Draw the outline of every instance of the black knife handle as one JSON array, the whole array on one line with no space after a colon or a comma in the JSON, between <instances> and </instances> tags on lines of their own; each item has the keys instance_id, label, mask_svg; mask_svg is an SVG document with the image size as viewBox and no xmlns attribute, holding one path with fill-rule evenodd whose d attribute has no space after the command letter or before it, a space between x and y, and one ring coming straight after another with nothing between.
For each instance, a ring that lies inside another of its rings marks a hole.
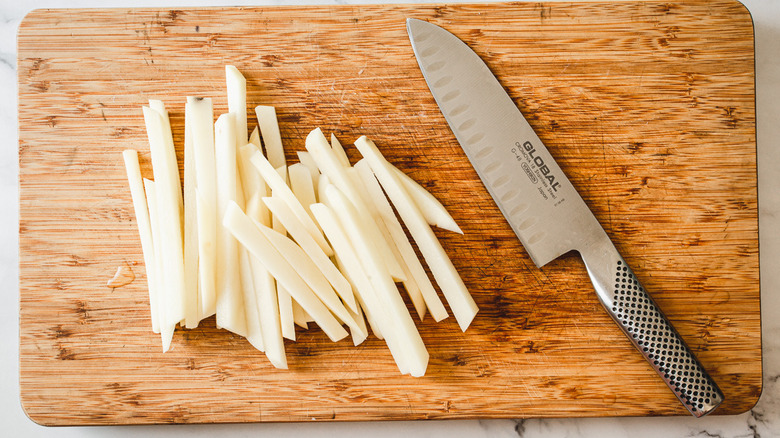
<instances>
[{"instance_id":1,"label":"black knife handle","mask_svg":"<svg viewBox=\"0 0 780 438\"><path fill-rule=\"evenodd\" d=\"M604 307L618 325L692 415L699 417L709 414L723 401L724 397L721 391L647 292L611 242L607 239L608 245L604 243L581 253L594 286Z\"/></svg>"}]
</instances>

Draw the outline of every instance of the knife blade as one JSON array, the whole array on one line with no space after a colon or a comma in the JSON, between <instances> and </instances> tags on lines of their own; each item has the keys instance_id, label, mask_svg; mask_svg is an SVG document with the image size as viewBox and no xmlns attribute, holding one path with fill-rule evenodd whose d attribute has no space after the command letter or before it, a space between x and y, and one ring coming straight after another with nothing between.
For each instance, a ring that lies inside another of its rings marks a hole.
<instances>
[{"instance_id":1,"label":"knife blade","mask_svg":"<svg viewBox=\"0 0 780 438\"><path fill-rule=\"evenodd\" d=\"M510 97L484 62L469 46L447 30L425 21L408 18L407 29L414 53L429 89L459 143L487 189L537 267L541 267L563 254L573 250L580 254L601 303L628 338L693 416L700 417L712 412L724 399L722 392L638 280L598 221Z\"/></svg>"}]
</instances>

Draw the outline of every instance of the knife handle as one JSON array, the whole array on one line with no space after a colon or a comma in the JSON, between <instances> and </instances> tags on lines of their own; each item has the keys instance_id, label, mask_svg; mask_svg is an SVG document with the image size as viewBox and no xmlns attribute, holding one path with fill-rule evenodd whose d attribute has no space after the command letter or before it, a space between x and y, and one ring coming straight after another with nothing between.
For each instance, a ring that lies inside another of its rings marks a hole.
<instances>
[{"instance_id":1,"label":"knife handle","mask_svg":"<svg viewBox=\"0 0 780 438\"><path fill-rule=\"evenodd\" d=\"M693 416L701 417L710 413L723 401L724 397L721 391L647 292L641 285L637 278L605 234L600 244L580 252L586 265L588 273L602 303L611 316L630 340Z\"/></svg>"}]
</instances>

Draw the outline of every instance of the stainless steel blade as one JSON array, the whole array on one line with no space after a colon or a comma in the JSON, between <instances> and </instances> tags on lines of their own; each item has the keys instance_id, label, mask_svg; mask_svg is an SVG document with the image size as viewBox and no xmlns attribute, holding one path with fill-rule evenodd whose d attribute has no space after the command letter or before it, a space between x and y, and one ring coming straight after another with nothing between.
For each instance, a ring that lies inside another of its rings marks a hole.
<instances>
[{"instance_id":1,"label":"stainless steel blade","mask_svg":"<svg viewBox=\"0 0 780 438\"><path fill-rule=\"evenodd\" d=\"M577 250L582 257L597 294L607 312L687 409L696 417L709 414L724 400L723 394L636 277L577 192L499 82L479 56L458 38L440 27L419 20L408 19L407 26L417 60L434 98L463 149L490 193L536 265L540 267L569 250Z\"/></svg>"},{"instance_id":2,"label":"stainless steel blade","mask_svg":"<svg viewBox=\"0 0 780 438\"><path fill-rule=\"evenodd\" d=\"M407 26L413 48L426 81L438 105L459 142L491 195L536 265L540 267L572 249L580 249L602 237L603 230L594 216L504 89L479 56L461 40L442 28L421 20L408 19Z\"/></svg>"}]
</instances>

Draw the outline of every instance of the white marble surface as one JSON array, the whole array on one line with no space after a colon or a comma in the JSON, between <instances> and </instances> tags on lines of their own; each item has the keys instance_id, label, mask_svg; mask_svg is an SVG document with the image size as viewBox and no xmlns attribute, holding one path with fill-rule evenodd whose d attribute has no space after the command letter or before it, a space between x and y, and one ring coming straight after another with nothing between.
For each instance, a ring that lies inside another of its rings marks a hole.
<instances>
[{"instance_id":1,"label":"white marble surface","mask_svg":"<svg viewBox=\"0 0 780 438\"><path fill-rule=\"evenodd\" d=\"M594 437L604 438L621 437L780 437L780 270L775 267L780 259L780 103L780 0L743 0L754 18L756 46L760 221L760 238L764 371L764 389L760 400L752 411L738 416L718 416L696 419L684 417L666 418L614 418L592 419L385 422L377 423L334 423L260 424L64 428L47 428L36 425L24 415L19 402L18 366L18 191L16 53L16 31L24 15L31 9L61 7L160 6L193 6L285 3L269 1L252 2L240 1L165 0L158 2L147 0L75 0L62 2L46 0L0 0L0 84L0 138L6 139L0 148L0 205L6 206L0 217L0 284L7 285L0 297L0 424L3 436L16 437L49 436L63 437L86 436L186 436L193 437L218 435L222 437L266 436L285 437L311 436L372 437ZM366 3L371 1L298 1L289 3L315 4Z\"/></svg>"}]
</instances>

